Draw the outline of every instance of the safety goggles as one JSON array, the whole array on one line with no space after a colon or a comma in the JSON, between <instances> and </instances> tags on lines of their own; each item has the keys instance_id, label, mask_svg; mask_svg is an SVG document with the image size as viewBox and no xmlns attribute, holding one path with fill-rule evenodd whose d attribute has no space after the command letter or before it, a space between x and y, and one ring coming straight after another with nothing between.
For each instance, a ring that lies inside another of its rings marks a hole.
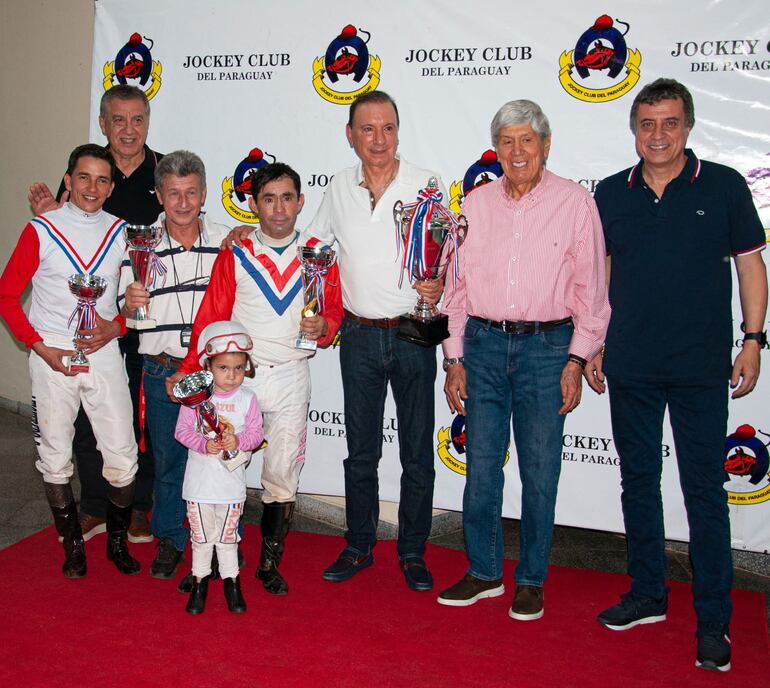
<instances>
[{"instance_id":1,"label":"safety goggles","mask_svg":"<svg viewBox=\"0 0 770 688\"><path fill-rule=\"evenodd\" d=\"M246 353L251 351L253 347L252 341L249 335L245 333L227 333L229 334L217 335L212 337L206 342L205 351L208 356L212 356L235 351Z\"/></svg>"}]
</instances>

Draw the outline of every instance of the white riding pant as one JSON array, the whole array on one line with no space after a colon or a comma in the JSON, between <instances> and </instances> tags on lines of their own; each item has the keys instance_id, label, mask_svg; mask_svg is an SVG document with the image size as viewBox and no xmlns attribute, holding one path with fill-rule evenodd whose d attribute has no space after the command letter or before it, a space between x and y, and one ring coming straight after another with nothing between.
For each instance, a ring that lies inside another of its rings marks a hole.
<instances>
[{"instance_id":1,"label":"white riding pant","mask_svg":"<svg viewBox=\"0 0 770 688\"><path fill-rule=\"evenodd\" d=\"M29 365L32 392L33 430L38 452L36 467L42 474L46 483L67 484L73 474L72 443L75 431L74 425L81 403L90 420L99 450L103 458L103 476L113 486L122 487L132 482L137 470L137 448L134 434L132 405L124 363L115 339L97 351L89 354L90 371L72 376L67 376L50 368L34 351L30 352ZM42 333L45 345L71 350L73 346L71 339L57 335Z\"/></svg>"},{"instance_id":2,"label":"white riding pant","mask_svg":"<svg viewBox=\"0 0 770 688\"><path fill-rule=\"evenodd\" d=\"M254 378L245 378L243 385L255 392L262 413L264 433L268 445L265 449L254 454L253 463L262 458L261 482L263 489L262 502L267 503L283 503L295 501L300 475L304 463L307 434L307 417L311 388L308 360L306 358L273 367L257 366Z\"/></svg>"}]
</instances>

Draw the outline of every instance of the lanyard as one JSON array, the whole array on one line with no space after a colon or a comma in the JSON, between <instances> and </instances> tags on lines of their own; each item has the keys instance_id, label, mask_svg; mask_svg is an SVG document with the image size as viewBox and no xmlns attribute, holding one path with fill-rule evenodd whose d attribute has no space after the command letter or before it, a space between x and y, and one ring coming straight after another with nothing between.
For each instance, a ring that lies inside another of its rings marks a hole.
<instances>
[{"instance_id":1,"label":"lanyard","mask_svg":"<svg viewBox=\"0 0 770 688\"><path fill-rule=\"evenodd\" d=\"M178 305L181 320L183 325L191 326L193 322L195 313L195 289L192 290L192 300L189 323L185 321L178 288L182 285L179 280L174 258L175 249L172 247L170 234L166 225L166 233L172 265L176 298ZM199 224L198 237L198 248L194 278L192 281L194 287L198 283L201 260L202 237ZM193 245L192 250L196 247Z\"/></svg>"}]
</instances>

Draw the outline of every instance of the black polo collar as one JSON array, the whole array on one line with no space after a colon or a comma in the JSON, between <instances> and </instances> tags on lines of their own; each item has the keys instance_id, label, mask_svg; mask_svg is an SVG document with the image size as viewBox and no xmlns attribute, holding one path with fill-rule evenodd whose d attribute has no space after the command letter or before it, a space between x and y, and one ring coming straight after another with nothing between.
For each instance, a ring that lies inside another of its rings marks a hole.
<instances>
[{"instance_id":1,"label":"black polo collar","mask_svg":"<svg viewBox=\"0 0 770 688\"><path fill-rule=\"evenodd\" d=\"M692 149L685 149L685 153L687 157L687 161L682 171L678 177L678 179L688 180L690 184L694 184L695 181L699 176L702 167L701 162L694 153ZM638 163L631 169L627 181L630 190L643 184L643 166L644 160L640 159Z\"/></svg>"}]
</instances>

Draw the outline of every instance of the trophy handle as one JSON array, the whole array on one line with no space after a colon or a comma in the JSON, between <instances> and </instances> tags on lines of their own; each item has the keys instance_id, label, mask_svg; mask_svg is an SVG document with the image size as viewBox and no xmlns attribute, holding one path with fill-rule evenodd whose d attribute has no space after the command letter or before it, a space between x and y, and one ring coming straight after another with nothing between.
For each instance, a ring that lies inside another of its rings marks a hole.
<instances>
[{"instance_id":1,"label":"trophy handle","mask_svg":"<svg viewBox=\"0 0 770 688\"><path fill-rule=\"evenodd\" d=\"M443 241L438 265L436 269L436 274L437 278L443 278L446 274L449 267L455 258L455 247L459 248L464 242L467 237L468 228L468 224L464 215L459 215L456 228L450 228Z\"/></svg>"},{"instance_id":2,"label":"trophy handle","mask_svg":"<svg viewBox=\"0 0 770 688\"><path fill-rule=\"evenodd\" d=\"M403 203L399 200L395 202L393 209L393 214L394 222L400 227L403 214Z\"/></svg>"}]
</instances>

